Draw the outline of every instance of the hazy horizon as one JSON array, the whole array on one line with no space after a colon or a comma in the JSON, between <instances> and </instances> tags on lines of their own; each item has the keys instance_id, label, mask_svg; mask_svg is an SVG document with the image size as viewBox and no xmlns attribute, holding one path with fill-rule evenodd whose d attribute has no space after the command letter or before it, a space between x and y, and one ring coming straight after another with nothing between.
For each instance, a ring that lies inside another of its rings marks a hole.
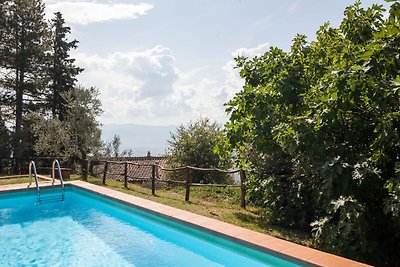
<instances>
[{"instance_id":1,"label":"hazy horizon","mask_svg":"<svg viewBox=\"0 0 400 267\"><path fill-rule=\"evenodd\" d=\"M133 156L146 156L149 150L152 156L156 156L165 155L168 147L167 141L170 137L170 133L176 129L176 126L171 125L169 126L157 126L134 124L108 124L102 126L102 140L107 141L114 137L115 133L119 135L121 139L121 151L128 149L133 149Z\"/></svg>"}]
</instances>

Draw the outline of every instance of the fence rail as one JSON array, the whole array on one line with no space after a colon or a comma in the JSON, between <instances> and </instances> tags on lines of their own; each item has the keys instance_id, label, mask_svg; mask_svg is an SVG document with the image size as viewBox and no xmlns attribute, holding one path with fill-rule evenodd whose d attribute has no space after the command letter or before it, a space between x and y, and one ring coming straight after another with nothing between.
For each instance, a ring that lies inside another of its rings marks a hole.
<instances>
[{"instance_id":1,"label":"fence rail","mask_svg":"<svg viewBox=\"0 0 400 267\"><path fill-rule=\"evenodd\" d=\"M30 160L31 161L35 161L36 165L37 163L37 168L41 170L49 171L52 169L44 166L49 166L53 160L58 157L41 157L33 156L31 157L23 157L19 158L9 157L0 157L0 175L21 175L28 172L28 168Z\"/></svg>"},{"instance_id":2,"label":"fence rail","mask_svg":"<svg viewBox=\"0 0 400 267\"><path fill-rule=\"evenodd\" d=\"M228 187L236 188L240 188L240 204L242 208L246 208L245 196L246 192L245 184L246 176L244 170L239 169L233 170L224 170L216 168L202 168L190 166L185 166L174 168L165 168L157 163L153 164L144 164L126 161L112 161L102 160L97 162L104 164L103 172L91 173L93 175L102 175L102 184L105 186L108 175L118 175L123 177L124 187L128 190L128 181L151 181L151 187L152 195L156 195L156 182L184 185L185 187L185 201L190 201L190 188L194 186L197 187L209 187L230 188ZM213 184L209 183L205 184L201 183L192 183L192 171L205 172L217 172L227 174L239 173L240 179L240 185L220 184ZM128 169L130 165L142 168L147 167L151 167L151 176L142 178L134 177L128 174ZM184 171L185 175L185 181L180 180L160 179L159 171L161 170L167 172L171 172ZM123 172L113 173L109 171L111 164L123 165Z\"/></svg>"}]
</instances>

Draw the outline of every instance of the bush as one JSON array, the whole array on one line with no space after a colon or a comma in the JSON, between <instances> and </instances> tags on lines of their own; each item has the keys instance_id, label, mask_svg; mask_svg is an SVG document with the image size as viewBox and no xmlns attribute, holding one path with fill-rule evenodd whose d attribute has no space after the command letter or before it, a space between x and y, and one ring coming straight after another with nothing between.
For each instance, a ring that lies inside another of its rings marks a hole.
<instances>
[{"instance_id":1,"label":"bush","mask_svg":"<svg viewBox=\"0 0 400 267\"><path fill-rule=\"evenodd\" d=\"M176 133L172 133L169 141L170 147L168 153L168 160L170 165L175 167L186 166L190 166L202 168L220 168L224 169L228 167L227 162L223 161L220 157L214 150L215 145L218 139L221 138L220 127L217 122L211 122L207 117L194 122L190 122L187 126L181 125L178 127ZM229 176L216 172L208 172L192 171L192 182L211 183L217 183L226 182ZM172 176L180 175L176 173L172 173ZM181 176L186 174L180 174Z\"/></svg>"},{"instance_id":2,"label":"bush","mask_svg":"<svg viewBox=\"0 0 400 267\"><path fill-rule=\"evenodd\" d=\"M314 42L307 42L306 36L296 35L289 53L277 48L272 48L262 56L249 59L241 56L235 59L245 84L242 90L227 104L230 120L226 125L226 142L242 167L249 167L258 176L249 181L251 188L250 199L268 208L277 224L302 227L309 230L312 225L315 244L333 252L346 256L369 261L374 264L395 262L400 250L399 184L400 148L400 36L400 3L394 0L389 12L389 16L385 17L383 6L375 5L365 10L359 1L345 10L345 16L339 28L333 28L327 23L321 26ZM273 178L276 173L290 174L288 179Z\"/></svg>"}]
</instances>

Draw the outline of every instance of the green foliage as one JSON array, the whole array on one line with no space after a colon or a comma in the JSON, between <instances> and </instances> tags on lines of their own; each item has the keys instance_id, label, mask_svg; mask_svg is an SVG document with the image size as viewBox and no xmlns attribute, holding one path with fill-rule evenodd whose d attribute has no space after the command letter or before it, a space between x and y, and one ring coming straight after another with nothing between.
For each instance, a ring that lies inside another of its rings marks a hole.
<instances>
[{"instance_id":1,"label":"green foliage","mask_svg":"<svg viewBox=\"0 0 400 267\"><path fill-rule=\"evenodd\" d=\"M47 119L42 116L38 113L32 113L28 115L28 120L32 121L34 135L37 137L37 141L34 145L35 151L40 155L60 157L64 159L68 159L73 156L70 152L69 147L71 142L69 125L63 122L56 118L54 119Z\"/></svg>"},{"instance_id":2,"label":"green foliage","mask_svg":"<svg viewBox=\"0 0 400 267\"><path fill-rule=\"evenodd\" d=\"M132 148L121 151L120 147L121 145L121 139L119 135L115 134L112 139L102 143L102 145L100 149L96 155L94 155L96 159L97 158L110 158L115 157L113 158L124 157L129 157L133 156L133 150Z\"/></svg>"},{"instance_id":3,"label":"green foliage","mask_svg":"<svg viewBox=\"0 0 400 267\"><path fill-rule=\"evenodd\" d=\"M103 155L101 156L110 158L113 157L118 157L122 154L120 154L120 150L121 140L119 135L115 134L113 138L103 144L102 153Z\"/></svg>"},{"instance_id":4,"label":"green foliage","mask_svg":"<svg viewBox=\"0 0 400 267\"><path fill-rule=\"evenodd\" d=\"M36 140L32 133L32 126L26 116L32 112L37 112L46 117L50 112L63 121L66 114L66 99L62 97L62 93L72 89L76 81L76 76L83 70L74 65L74 59L69 58L69 51L76 48L78 42L74 40L69 42L66 35L70 33L70 27L65 26L61 13L57 12L54 19L47 23L44 17L45 13L45 4L40 0L3 0L0 4L0 110L7 125L12 130L10 136L12 147L12 155L16 160L14 167L14 172L19 172L20 158L36 156L33 147Z\"/></svg>"},{"instance_id":5,"label":"green foliage","mask_svg":"<svg viewBox=\"0 0 400 267\"><path fill-rule=\"evenodd\" d=\"M54 17L51 21L51 41L52 47L50 57L48 61L49 66L48 70L51 81L50 88L49 101L53 117L57 117L63 121L66 112L65 108L66 100L61 96L63 92L66 92L74 88L76 80L76 76L84 70L75 66L74 63L75 59L70 58L69 51L77 48L78 41L74 40L70 42L67 40L67 36L71 31L70 27L65 25L65 22L60 12L56 12Z\"/></svg>"},{"instance_id":6,"label":"green foliage","mask_svg":"<svg viewBox=\"0 0 400 267\"><path fill-rule=\"evenodd\" d=\"M356 259L360 259L360 253L366 253L372 249L369 248L370 244L367 239L367 235L359 235L364 232L363 225L364 224L368 223L363 216L364 212L364 206L351 197L340 197L338 200L332 201L327 210L327 215L311 224L313 228L313 234L319 247L329 250L335 253L341 253L345 250L349 250L346 255ZM354 239L354 235L358 237L357 241Z\"/></svg>"},{"instance_id":7,"label":"green foliage","mask_svg":"<svg viewBox=\"0 0 400 267\"><path fill-rule=\"evenodd\" d=\"M251 174L247 182L247 190L251 192L248 200L260 207L266 207L269 211L269 221L270 223L294 229L309 229L309 223L311 215L310 211L314 205L309 196L309 186L306 181L299 179L293 179L287 176L273 175L265 177L262 177L262 173L257 174L253 173Z\"/></svg>"},{"instance_id":8,"label":"green foliage","mask_svg":"<svg viewBox=\"0 0 400 267\"><path fill-rule=\"evenodd\" d=\"M26 152L22 141L29 139L29 133L23 125L23 116L31 111L37 111L41 109L41 96L44 92L47 77L44 70L45 69L46 57L45 52L48 48L47 37L47 25L44 19L44 4L39 0L7 0L1 2L0 15L0 67L2 71L0 74L1 101L3 113L9 121L14 121L13 144L13 156L19 158Z\"/></svg>"},{"instance_id":9,"label":"green foliage","mask_svg":"<svg viewBox=\"0 0 400 267\"><path fill-rule=\"evenodd\" d=\"M81 160L87 159L88 155L99 148L101 144L100 136L101 134L100 125L96 118L102 113L100 100L98 98L98 90L93 88L87 89L80 87L64 93L63 96L67 101L67 113L65 118L62 122L58 118L48 119L44 118L39 114L31 114L30 118L33 124L33 131L37 138L34 148L39 154L45 155L60 156L66 159L73 158Z\"/></svg>"},{"instance_id":10,"label":"green foliage","mask_svg":"<svg viewBox=\"0 0 400 267\"><path fill-rule=\"evenodd\" d=\"M9 157L11 153L10 154L11 150L10 135L8 128L6 126L1 113L0 114L0 157Z\"/></svg>"},{"instance_id":11,"label":"green foliage","mask_svg":"<svg viewBox=\"0 0 400 267\"><path fill-rule=\"evenodd\" d=\"M101 133L100 124L97 119L101 114L103 112L101 108L101 103L98 97L99 95L99 91L92 87L88 89L79 87L65 93L63 96L66 100L67 104L67 115L65 120L71 130L70 134L73 146L74 155L78 155L79 159L86 159L88 155L95 147L99 147L101 143L100 140Z\"/></svg>"},{"instance_id":12,"label":"green foliage","mask_svg":"<svg viewBox=\"0 0 400 267\"><path fill-rule=\"evenodd\" d=\"M385 204L386 212L390 214L390 213L399 218L400 216L400 162L396 162L395 171L395 177L389 179L385 185L389 193L389 195L385 200Z\"/></svg>"},{"instance_id":13,"label":"green foliage","mask_svg":"<svg viewBox=\"0 0 400 267\"><path fill-rule=\"evenodd\" d=\"M203 118L193 123L191 121L187 126L181 125L177 128L176 133L171 133L171 139L168 141L170 146L168 153L169 161L172 166L180 167L181 166L189 166L205 168L209 168L216 167L225 168L227 167L227 163L221 159L219 155L214 150L217 141L221 136L219 123L215 122L211 122L208 118ZM202 182L206 183L226 181L227 176L223 174L213 172L207 173L193 171L192 176L194 182Z\"/></svg>"},{"instance_id":14,"label":"green foliage","mask_svg":"<svg viewBox=\"0 0 400 267\"><path fill-rule=\"evenodd\" d=\"M392 259L400 243L400 229L398 209L399 189L398 169L400 154L400 61L399 57L400 43L399 2L394 2L391 6L388 19L384 19L384 9L376 4L367 9L361 8L360 1L345 9L345 18L338 29L325 24L318 30L316 40L310 43L301 35L296 36L290 51L286 52L278 48L272 48L262 56L250 59L242 57L235 58L241 75L245 82L243 89L226 106L231 119L226 125L226 146L238 159L238 164L249 169L253 175L249 180L250 199L261 203L277 216L276 223L294 225L290 222L300 222L297 226L312 224L316 245L324 243L326 249L343 255L381 262ZM290 178L282 179L276 174L290 174Z\"/></svg>"}]
</instances>

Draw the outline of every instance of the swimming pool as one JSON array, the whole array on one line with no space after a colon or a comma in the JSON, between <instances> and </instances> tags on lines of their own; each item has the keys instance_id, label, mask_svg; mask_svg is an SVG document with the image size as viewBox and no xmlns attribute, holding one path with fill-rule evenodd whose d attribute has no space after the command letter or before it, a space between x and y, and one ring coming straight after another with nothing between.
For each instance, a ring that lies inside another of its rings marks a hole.
<instances>
[{"instance_id":1,"label":"swimming pool","mask_svg":"<svg viewBox=\"0 0 400 267\"><path fill-rule=\"evenodd\" d=\"M0 263L4 266L250 266L300 266L296 264L209 233L118 202L86 191L75 187L66 187L65 201L36 204L36 195L34 191L28 191L0 194ZM57 197L60 193L59 189L42 190L43 197Z\"/></svg>"}]
</instances>

